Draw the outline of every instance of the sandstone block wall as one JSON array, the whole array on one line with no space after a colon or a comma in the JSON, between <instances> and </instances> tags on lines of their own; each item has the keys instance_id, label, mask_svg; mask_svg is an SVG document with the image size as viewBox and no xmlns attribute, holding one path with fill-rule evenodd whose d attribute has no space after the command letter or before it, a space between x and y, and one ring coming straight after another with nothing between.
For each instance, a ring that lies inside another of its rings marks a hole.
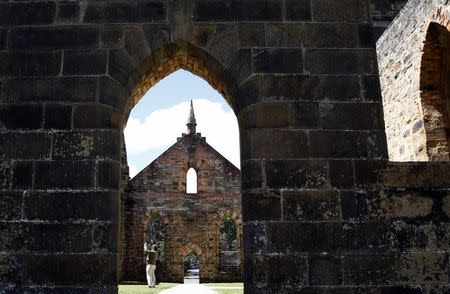
<instances>
[{"instance_id":1,"label":"sandstone block wall","mask_svg":"<svg viewBox=\"0 0 450 294\"><path fill-rule=\"evenodd\" d=\"M158 219L163 223L165 240L164 253L164 262L158 265L158 280L182 283L184 278L184 258L189 251L194 250L200 258L200 282L242 281L242 259L239 267L224 267L220 265L220 225L228 218L235 221L237 228L237 240L242 253L242 228L240 182L240 171L208 144L200 134L188 134L183 136L173 145L129 182L124 196L123 239L123 280L145 280L145 257L143 251L143 245L146 240L148 224L153 220ZM194 168L197 173L197 194L186 194L186 174L189 168Z\"/></svg>"},{"instance_id":2,"label":"sandstone block wall","mask_svg":"<svg viewBox=\"0 0 450 294\"><path fill-rule=\"evenodd\" d=\"M427 126L424 120L428 110L426 100L429 100L430 96L423 98L422 92L427 92L427 87L420 84L423 82L427 83L426 68L422 68L422 62L429 63L440 54L430 47L424 51L424 47L430 23L434 22L443 26L449 28L449 4L445 1L421 1L411 0L405 7L386 32L377 43L377 47L381 81L383 96L386 130L388 141L389 156L391 160L400 161L425 161L435 158L432 151L428 153L427 142ZM441 69L431 67L432 75L436 77L446 73ZM428 135L432 135L428 129Z\"/></svg>"},{"instance_id":3,"label":"sandstone block wall","mask_svg":"<svg viewBox=\"0 0 450 294\"><path fill-rule=\"evenodd\" d=\"M365 0L184 0L100 1L0 1L0 68L0 120L5 128L0 130L0 273L0 286L5 293L113 293L117 291L120 211L122 131L130 110L141 93L163 76L178 68L185 68L203 77L224 95L238 117L241 140L244 279L245 293L448 293L449 271L448 208L450 180L448 163L389 163L369 2ZM382 56L421 47L413 40L425 31L425 26L413 29L415 23L423 24L423 12L441 2L411 0L407 25L393 25L400 30L393 43L380 41ZM383 75L383 84L402 93L416 92L415 65L396 72L402 75ZM387 123L388 140L418 152L420 140L406 140ZM418 108L415 99L404 108L401 102L384 112L395 114L398 108L414 115ZM399 60L413 59L419 50L414 50ZM414 118L401 124L414 129ZM402 157L406 160L418 160L420 153L414 157ZM388 67L381 62L381 71Z\"/></svg>"}]
</instances>

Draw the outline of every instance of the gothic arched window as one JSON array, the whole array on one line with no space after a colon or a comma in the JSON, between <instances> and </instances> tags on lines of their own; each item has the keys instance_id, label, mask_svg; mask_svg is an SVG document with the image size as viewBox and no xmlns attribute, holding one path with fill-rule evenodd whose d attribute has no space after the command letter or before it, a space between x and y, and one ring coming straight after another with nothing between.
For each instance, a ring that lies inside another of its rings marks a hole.
<instances>
[{"instance_id":1,"label":"gothic arched window","mask_svg":"<svg viewBox=\"0 0 450 294\"><path fill-rule=\"evenodd\" d=\"M186 193L195 194L197 193L197 173L194 168L190 168L187 172L186 177Z\"/></svg>"}]
</instances>

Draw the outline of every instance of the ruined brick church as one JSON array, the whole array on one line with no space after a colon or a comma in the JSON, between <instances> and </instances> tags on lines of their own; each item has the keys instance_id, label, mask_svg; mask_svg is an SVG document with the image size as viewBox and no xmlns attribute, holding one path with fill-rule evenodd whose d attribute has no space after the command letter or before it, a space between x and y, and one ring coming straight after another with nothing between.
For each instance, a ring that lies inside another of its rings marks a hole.
<instances>
[{"instance_id":1,"label":"ruined brick church","mask_svg":"<svg viewBox=\"0 0 450 294\"><path fill-rule=\"evenodd\" d=\"M128 183L124 198L123 279L128 281L145 280L145 258L143 250L144 241L159 245L159 255L157 267L158 280L163 281L183 283L184 275L184 259L189 252L194 251L199 256L200 282L242 281L241 252L241 222L240 171L230 162L206 142L206 138L196 131L196 120L191 100L191 107L187 127L187 133L178 138L176 143L170 147L132 179ZM225 232L221 232L221 228L227 221L233 224L236 245L232 249L227 242ZM188 180L195 181L190 189ZM193 171L194 175L190 180L188 173Z\"/></svg>"},{"instance_id":2,"label":"ruined brick church","mask_svg":"<svg viewBox=\"0 0 450 294\"><path fill-rule=\"evenodd\" d=\"M115 293L134 255L139 264L138 252L123 257L125 209L133 201L125 202L127 162L122 134L131 111L150 88L176 70L184 69L204 79L221 94L236 114L240 130L243 279L245 293L384 294L448 294L450 290L450 123L449 58L450 0L129 0L18 1L0 1L0 293ZM161 234L149 234L170 223L160 216L160 208L146 234L161 243ZM183 188L184 171L176 181L160 183L176 191ZM158 192L156 183L151 180L144 184ZM138 217L150 221L153 217L141 211ZM213 185L199 181L200 190ZM139 238L143 243L145 225ZM193 199L185 205L198 205ZM182 249L200 252L199 248ZM157 206L159 198L150 204Z\"/></svg>"}]
</instances>

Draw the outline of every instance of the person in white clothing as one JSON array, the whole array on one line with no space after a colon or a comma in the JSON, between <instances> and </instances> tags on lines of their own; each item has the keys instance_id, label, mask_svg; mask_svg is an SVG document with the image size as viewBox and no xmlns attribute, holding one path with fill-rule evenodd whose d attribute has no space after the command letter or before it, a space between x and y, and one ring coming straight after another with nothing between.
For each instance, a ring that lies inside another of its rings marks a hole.
<instances>
[{"instance_id":1,"label":"person in white clothing","mask_svg":"<svg viewBox=\"0 0 450 294\"><path fill-rule=\"evenodd\" d=\"M147 241L144 245L144 251L146 255L146 274L148 286L150 288L155 288L156 281L155 274L156 267L157 253L157 245L155 244L152 245L150 250L149 251Z\"/></svg>"}]
</instances>

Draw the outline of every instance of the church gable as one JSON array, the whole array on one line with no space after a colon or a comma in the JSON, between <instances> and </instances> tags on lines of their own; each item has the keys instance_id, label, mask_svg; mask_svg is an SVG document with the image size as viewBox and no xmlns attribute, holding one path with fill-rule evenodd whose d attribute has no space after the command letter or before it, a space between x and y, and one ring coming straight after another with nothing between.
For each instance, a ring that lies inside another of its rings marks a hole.
<instances>
[{"instance_id":1,"label":"church gable","mask_svg":"<svg viewBox=\"0 0 450 294\"><path fill-rule=\"evenodd\" d=\"M156 192L186 192L186 173L191 167L196 171L198 179L198 192L219 193L226 192L239 193L240 181L240 171L230 162L211 146L207 143L205 138L201 137L201 133L196 133L196 126L195 117L192 106L187 125L188 133L183 135L175 143L131 180L128 185L128 191L145 192L151 191Z\"/></svg>"}]
</instances>

